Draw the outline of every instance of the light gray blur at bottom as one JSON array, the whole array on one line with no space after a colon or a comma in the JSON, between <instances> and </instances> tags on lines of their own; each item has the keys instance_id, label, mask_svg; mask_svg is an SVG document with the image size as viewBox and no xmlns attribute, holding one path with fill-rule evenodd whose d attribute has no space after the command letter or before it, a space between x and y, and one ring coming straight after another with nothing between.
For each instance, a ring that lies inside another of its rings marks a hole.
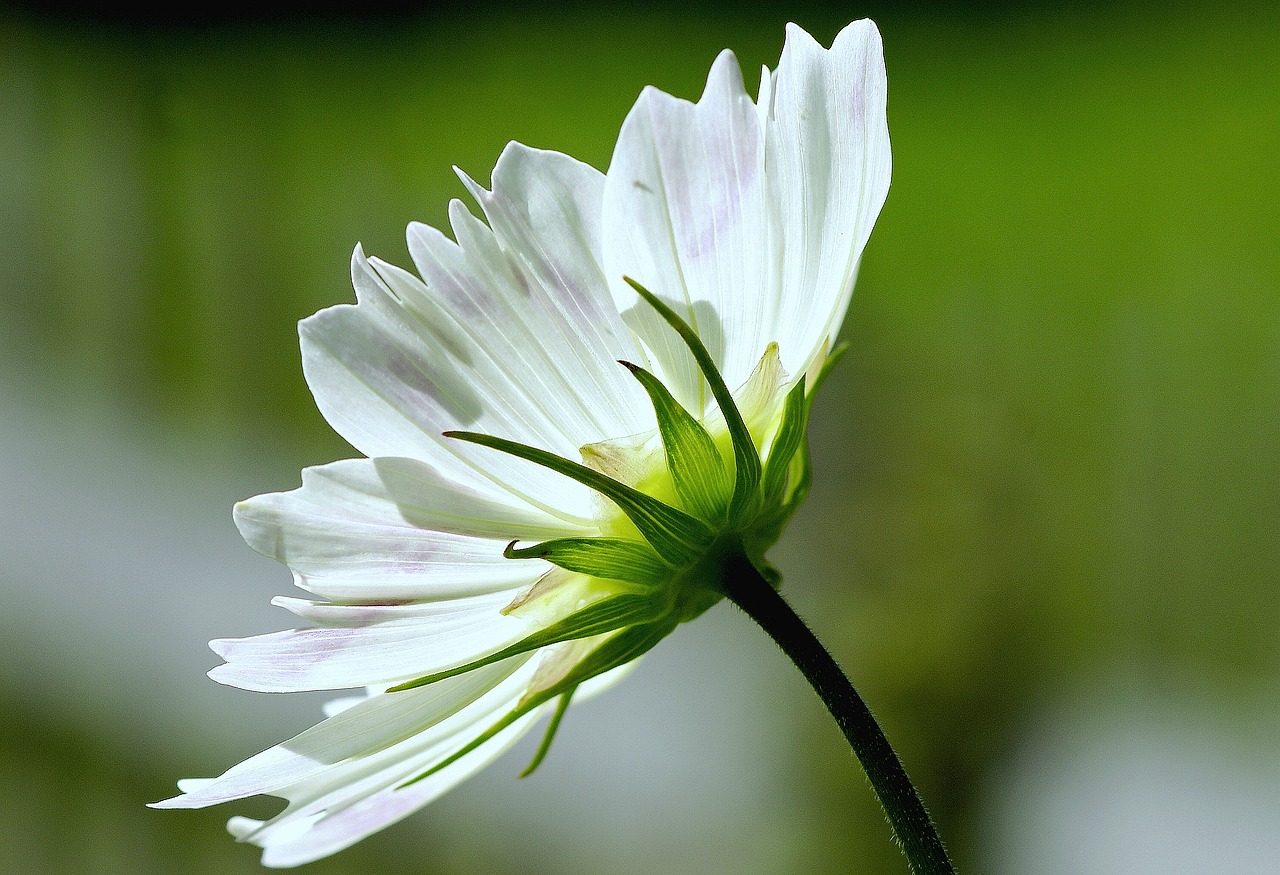
<instances>
[{"instance_id":1,"label":"light gray blur at bottom","mask_svg":"<svg viewBox=\"0 0 1280 875\"><path fill-rule=\"evenodd\" d=\"M1212 873L1280 873L1280 802L1274 790L1280 780L1280 757L1271 731L1276 702L1258 702L1252 720L1200 702L1161 700L1148 691L1119 696L1096 690L1084 702L1062 703L1028 725L1021 748L989 783L985 815L991 843L986 849L986 870L1001 875L1035 872L1045 875L1208 875Z\"/></svg>"}]
</instances>

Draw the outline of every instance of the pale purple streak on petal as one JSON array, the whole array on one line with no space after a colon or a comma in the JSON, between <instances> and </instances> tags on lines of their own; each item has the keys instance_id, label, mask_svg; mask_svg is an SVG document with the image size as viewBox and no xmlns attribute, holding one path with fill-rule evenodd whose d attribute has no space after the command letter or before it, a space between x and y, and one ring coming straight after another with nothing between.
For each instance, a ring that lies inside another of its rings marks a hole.
<instances>
[{"instance_id":1,"label":"pale purple streak on petal","mask_svg":"<svg viewBox=\"0 0 1280 875\"><path fill-rule=\"evenodd\" d=\"M489 595L407 606L359 607L350 609L343 625L277 632L240 639L216 639L209 646L227 662L210 671L209 676L220 683L263 692L287 692L324 689L341 689L378 684L393 684L474 661L520 640L531 631L527 622L501 613L517 594L512 590ZM341 606L331 606L316 613L343 613Z\"/></svg>"},{"instance_id":2,"label":"pale purple streak on petal","mask_svg":"<svg viewBox=\"0 0 1280 875\"><path fill-rule=\"evenodd\" d=\"M546 569L538 563L507 560L502 553L508 539L477 538L376 522L315 515L292 519L288 526L270 525L269 507L257 505L237 517L242 527L254 536L255 546L292 567L299 587L325 597L376 602L416 599L441 600L514 588L532 582Z\"/></svg>"},{"instance_id":3,"label":"pale purple streak on petal","mask_svg":"<svg viewBox=\"0 0 1280 875\"><path fill-rule=\"evenodd\" d=\"M590 421L576 403L571 389L552 366L552 355L530 325L523 281L507 257L502 254L490 231L455 199L449 209L458 243L430 226L411 224L408 234L409 249L422 276L421 295L434 303L442 318L455 320L458 331L469 339L472 356L463 370L469 380L483 387L485 395L508 407L508 414L473 423L473 430L503 429L502 435L563 454L580 446L579 434Z\"/></svg>"},{"instance_id":4,"label":"pale purple streak on petal","mask_svg":"<svg viewBox=\"0 0 1280 875\"><path fill-rule=\"evenodd\" d=\"M335 429L366 455L410 457L425 461L450 479L497 499L497 485L558 516L583 516L590 511L589 497L580 486L534 465L487 451L480 457L476 448L442 436L443 431L458 429L497 432L564 453L576 451L577 445L565 432L568 413L552 411L503 382L505 372L480 370L479 363L507 353L471 348L474 367L465 366L458 357L460 332L431 328L419 309L410 309L357 250L353 257L352 274L360 304L332 307L301 322L304 370L320 410Z\"/></svg>"},{"instance_id":5,"label":"pale purple streak on petal","mask_svg":"<svg viewBox=\"0 0 1280 875\"><path fill-rule=\"evenodd\" d=\"M505 493L503 503L448 480L425 463L399 458L346 460L303 470L301 489L264 495L237 504L234 517L246 541L257 550L284 563L303 576L312 592L326 590L326 580L358 583L362 600L451 597L458 594L489 592L525 584L542 571L539 563L516 563L501 556L505 544L515 538L538 540L582 534L586 530L569 525ZM378 591L377 581L388 580L390 588Z\"/></svg>"},{"instance_id":6,"label":"pale purple streak on petal","mask_svg":"<svg viewBox=\"0 0 1280 875\"><path fill-rule=\"evenodd\" d=\"M647 88L624 123L606 183L606 263L619 303L642 336L680 397L700 414L706 407L706 393L686 351L670 329L646 316L646 307L619 280L624 273L667 301L697 330L731 386L745 379L769 339L764 317L777 263L765 177L763 134L755 105L746 93L735 57L726 51L714 63L704 93L696 105Z\"/></svg>"},{"instance_id":7,"label":"pale purple streak on petal","mask_svg":"<svg viewBox=\"0 0 1280 875\"><path fill-rule=\"evenodd\" d=\"M410 252L422 276L424 292L473 342L477 354L467 370L507 397L537 409L560 431L526 432L496 421L491 431L565 455L615 429L634 430L639 422L634 410L608 397L633 392L614 371L613 356L630 354L636 347L617 318L587 320L582 314L599 317L599 301L608 302L608 293L599 275L597 230L580 220L591 208L600 184L598 174L564 156L513 147L508 149L495 172L495 189L492 196L464 175L464 181L489 213L497 234L455 200L449 207L456 242L430 227L411 224L408 237ZM535 247L521 236L533 212L546 223ZM546 215L552 203L561 215ZM575 352L573 346L586 346L585 355ZM536 164L536 172L521 167Z\"/></svg>"},{"instance_id":8,"label":"pale purple streak on petal","mask_svg":"<svg viewBox=\"0 0 1280 875\"><path fill-rule=\"evenodd\" d=\"M564 372L598 435L628 435L654 426L641 389L616 361L643 359L635 338L617 313L601 263L600 223L605 177L593 168L564 155L511 143L502 153L493 172L492 193L460 173L471 194L482 207L502 251L508 254L529 285L526 319L537 326L545 344L559 352L554 364ZM582 443L599 439L584 434Z\"/></svg>"}]
</instances>

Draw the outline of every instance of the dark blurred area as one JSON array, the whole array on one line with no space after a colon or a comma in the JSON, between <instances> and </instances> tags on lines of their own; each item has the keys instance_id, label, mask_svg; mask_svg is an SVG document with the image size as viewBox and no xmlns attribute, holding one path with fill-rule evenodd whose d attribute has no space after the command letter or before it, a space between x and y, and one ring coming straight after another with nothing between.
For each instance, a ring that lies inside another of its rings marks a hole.
<instances>
[{"instance_id":1,"label":"dark blurred area","mask_svg":"<svg viewBox=\"0 0 1280 875\"><path fill-rule=\"evenodd\" d=\"M346 267L353 244L408 267L403 226L412 219L443 226L449 198L464 196L452 164L483 181L508 139L561 150L605 169L623 116L646 83L694 99L717 51L734 48L752 89L761 63L775 65L788 19L827 42L852 17L875 17L886 43L895 175L843 332L853 350L825 388L814 418L814 493L775 553L790 598L850 673L894 740L964 871L1007 873L1280 873L1280 452L1280 96L1280 11L1274 6L883 3L752 7L675 4L535 7L378 4L293 14L271 5L102 10L91 4L0 4L0 594L0 731L0 844L14 873L258 872L257 853L224 834L226 817L274 810L264 799L202 812L150 812L179 776L210 775L314 722L321 697L273 697L225 689L206 679L208 638L271 631L290 621L267 600L290 589L288 573L244 547L229 519L233 500L297 485L299 468L353 455L316 413L299 368L296 320L352 296ZM541 772L518 782L523 747L438 804L308 872L906 872L863 776L801 677L726 605L682 629L614 692L574 710Z\"/></svg>"}]
</instances>

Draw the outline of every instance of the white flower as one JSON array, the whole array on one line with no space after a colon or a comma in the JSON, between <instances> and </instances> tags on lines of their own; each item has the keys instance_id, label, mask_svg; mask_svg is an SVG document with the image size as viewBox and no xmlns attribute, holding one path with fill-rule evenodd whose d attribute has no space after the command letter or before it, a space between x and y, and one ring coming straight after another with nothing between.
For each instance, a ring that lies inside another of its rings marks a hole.
<instances>
[{"instance_id":1,"label":"white flower","mask_svg":"<svg viewBox=\"0 0 1280 875\"><path fill-rule=\"evenodd\" d=\"M410 225L407 240L419 277L355 251L351 270L359 304L327 308L301 323L304 371L322 413L366 457L304 470L302 488L238 504L235 519L250 546L290 566L298 586L318 599L275 599L313 626L211 645L227 662L210 672L214 680L255 691L366 689L365 694L331 703L326 721L214 778L182 781L180 795L156 807L192 809L263 793L286 798L289 806L269 822L232 818L230 832L265 848L264 865L291 867L333 853L419 808L494 759L552 708L552 731L569 699L603 687L673 628L718 601L718 565L735 550L767 572L762 556L804 495L808 472L803 436L810 395L847 306L860 256L888 189L890 170L882 50L873 23L849 24L828 51L793 24L776 72L763 71L758 102L747 96L735 56L721 53L697 105L646 88L625 121L607 176L564 155L511 144L499 158L489 191L462 175L487 224L456 200L449 207L454 240L429 226ZM542 542L519 551L511 540Z\"/></svg>"}]
</instances>

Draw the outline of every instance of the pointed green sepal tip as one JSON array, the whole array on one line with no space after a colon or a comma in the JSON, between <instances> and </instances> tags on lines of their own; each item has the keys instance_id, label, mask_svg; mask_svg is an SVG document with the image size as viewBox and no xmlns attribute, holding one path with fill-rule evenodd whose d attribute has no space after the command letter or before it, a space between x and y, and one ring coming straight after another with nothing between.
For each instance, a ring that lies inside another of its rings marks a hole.
<instances>
[{"instance_id":1,"label":"pointed green sepal tip","mask_svg":"<svg viewBox=\"0 0 1280 875\"><path fill-rule=\"evenodd\" d=\"M523 548L516 548L517 541L512 541L503 552L504 557L510 559L542 559L565 569L599 578L616 580L653 586L661 583L672 575L672 570L650 546L638 541L609 538L564 538L551 540Z\"/></svg>"},{"instance_id":2,"label":"pointed green sepal tip","mask_svg":"<svg viewBox=\"0 0 1280 875\"><path fill-rule=\"evenodd\" d=\"M586 466L537 448L485 434L462 431L446 431L443 436L480 445L521 458L562 474L592 489L614 502L632 522L657 553L672 566L684 566L693 563L714 539L715 533L702 521L653 497Z\"/></svg>"},{"instance_id":3,"label":"pointed green sepal tip","mask_svg":"<svg viewBox=\"0 0 1280 875\"><path fill-rule=\"evenodd\" d=\"M524 778L534 773L544 760L550 748L564 715L567 710L573 695L576 691L576 687L569 689L560 696L542 740L529 765L519 774L518 778Z\"/></svg>"},{"instance_id":4,"label":"pointed green sepal tip","mask_svg":"<svg viewBox=\"0 0 1280 875\"><path fill-rule=\"evenodd\" d=\"M809 407L806 403L805 388L806 381L803 375L785 397L783 417L770 449L765 465L762 486L762 492L766 506L775 506L782 502L785 489L788 484L792 461L804 441L806 436Z\"/></svg>"},{"instance_id":5,"label":"pointed green sepal tip","mask_svg":"<svg viewBox=\"0 0 1280 875\"><path fill-rule=\"evenodd\" d=\"M723 522L731 495L731 487L726 474L724 462L713 439L702 424L677 402L665 385L646 369L626 361L620 361L640 383L650 397L662 438L669 472L678 495L685 508L702 519L715 525Z\"/></svg>"},{"instance_id":6,"label":"pointed green sepal tip","mask_svg":"<svg viewBox=\"0 0 1280 875\"><path fill-rule=\"evenodd\" d=\"M686 321L660 299L631 277L624 277L625 281L677 332L688 348L708 384L724 418L733 445L735 464L735 483L729 510L730 524L737 524L754 513L758 497L757 491L762 471L760 457L739 410L713 359L698 335Z\"/></svg>"}]
</instances>

